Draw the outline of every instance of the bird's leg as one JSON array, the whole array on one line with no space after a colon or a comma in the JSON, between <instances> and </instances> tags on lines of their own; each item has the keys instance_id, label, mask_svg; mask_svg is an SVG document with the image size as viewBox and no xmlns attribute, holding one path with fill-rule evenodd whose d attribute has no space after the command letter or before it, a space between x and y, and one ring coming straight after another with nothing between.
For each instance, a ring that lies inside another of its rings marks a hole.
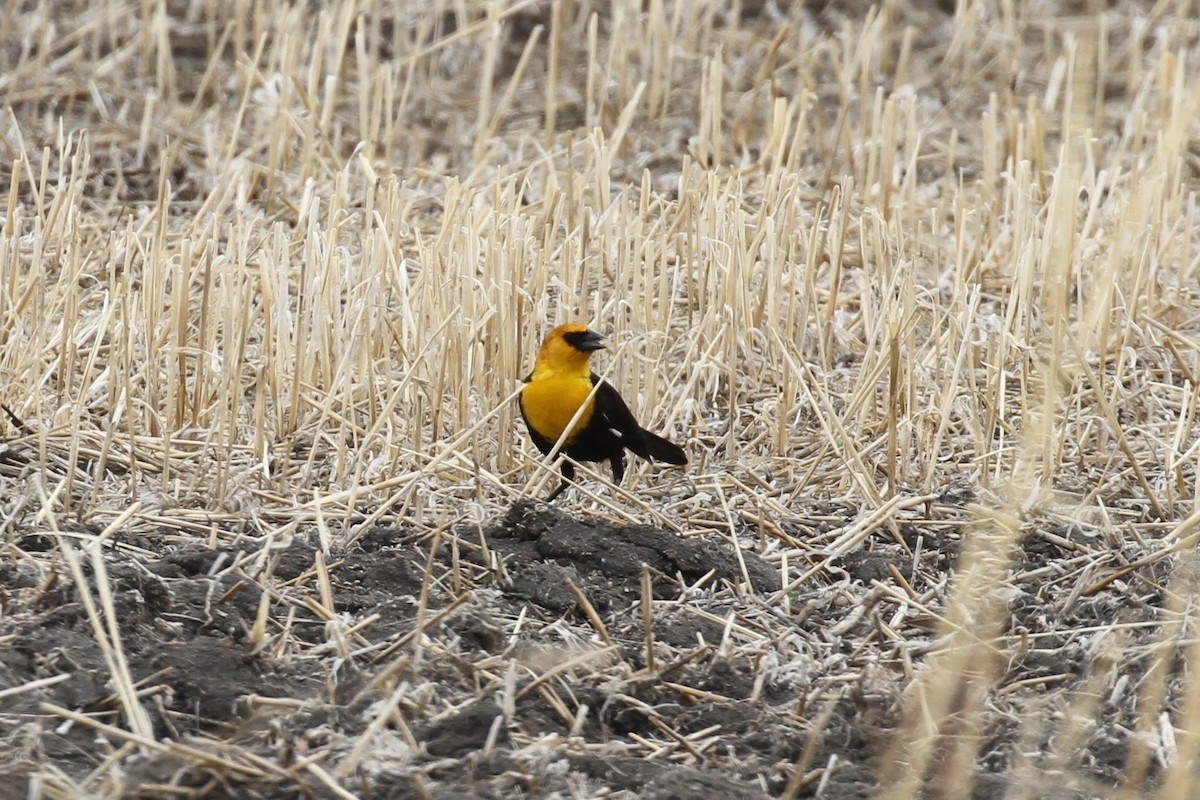
<instances>
[{"instance_id":1,"label":"bird's leg","mask_svg":"<svg viewBox=\"0 0 1200 800\"><path fill-rule=\"evenodd\" d=\"M610 458L610 464L613 475L613 483L619 485L622 481L625 470L625 464L623 452Z\"/></svg>"},{"instance_id":2,"label":"bird's leg","mask_svg":"<svg viewBox=\"0 0 1200 800\"><path fill-rule=\"evenodd\" d=\"M569 461L564 459L561 464L560 468L564 479L559 486L547 497L546 502L548 503L552 502L567 489L570 485L569 481L575 480L575 469L573 464Z\"/></svg>"}]
</instances>

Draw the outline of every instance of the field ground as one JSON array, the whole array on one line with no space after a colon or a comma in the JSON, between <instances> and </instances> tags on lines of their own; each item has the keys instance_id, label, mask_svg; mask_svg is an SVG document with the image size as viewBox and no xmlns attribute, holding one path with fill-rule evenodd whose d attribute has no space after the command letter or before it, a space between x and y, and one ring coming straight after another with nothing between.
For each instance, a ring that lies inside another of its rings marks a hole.
<instances>
[{"instance_id":1,"label":"field ground","mask_svg":"<svg viewBox=\"0 0 1200 800\"><path fill-rule=\"evenodd\" d=\"M338 3L15 0L0 15L5 180L0 228L0 400L7 409L0 473L0 798L1011 798L1183 800L1194 795L1200 751L1197 374L1200 370L1200 11L1195 2L610 2L532 0ZM552 508L540 502L558 477L526 441L513 400L545 330L578 319L612 336L598 364L648 426L687 447L687 469L637 464L620 488L592 470Z\"/></svg>"}]
</instances>

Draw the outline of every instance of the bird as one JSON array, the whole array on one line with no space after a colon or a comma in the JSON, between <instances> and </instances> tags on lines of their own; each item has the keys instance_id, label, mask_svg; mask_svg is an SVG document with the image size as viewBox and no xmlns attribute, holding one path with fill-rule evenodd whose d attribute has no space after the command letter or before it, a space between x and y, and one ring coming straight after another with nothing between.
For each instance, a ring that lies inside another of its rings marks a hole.
<instances>
[{"instance_id":1,"label":"bird","mask_svg":"<svg viewBox=\"0 0 1200 800\"><path fill-rule=\"evenodd\" d=\"M549 454L583 405L577 423L564 437L561 453L567 457L561 464L562 484L549 495L546 502L552 502L568 487L576 475L573 460L579 462L609 461L615 485L621 483L625 469L624 451L628 450L642 458L682 466L688 463L684 449L666 439L641 427L617 390L590 369L590 359L594 352L605 348L605 336L577 323L556 326L543 340L532 372L525 378L519 401L521 413L533 443L543 455Z\"/></svg>"}]
</instances>

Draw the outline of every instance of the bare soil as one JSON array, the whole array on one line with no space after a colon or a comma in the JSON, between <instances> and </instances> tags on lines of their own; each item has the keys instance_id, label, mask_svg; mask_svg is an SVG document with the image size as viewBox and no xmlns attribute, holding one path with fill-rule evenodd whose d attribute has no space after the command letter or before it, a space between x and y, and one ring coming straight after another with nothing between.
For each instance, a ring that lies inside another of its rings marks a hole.
<instances>
[{"instance_id":1,"label":"bare soil","mask_svg":"<svg viewBox=\"0 0 1200 800\"><path fill-rule=\"evenodd\" d=\"M362 797L492 798L496 797L761 798L786 796L843 799L872 797L893 740L906 667L921 660L920 635L894 640L886 629L896 601L878 590L906 574L916 594L943 585L958 548L958 535L907 527L900 538L876 537L791 598L791 620L763 600L779 588L778 569L749 551L737 556L719 535L686 538L649 527L622 527L533 503L519 503L491 524L436 536L403 527L375 527L351 546L323 554L338 621L326 622L305 603L320 597L317 541L300 536L253 560L240 546L155 548L156 537L114 542L104 553L124 654L158 738L205 742L246 771L215 763L210 770L167 751L127 759L122 796L159 797L169 790L199 797L305 798L337 796L301 765L312 756L348 790ZM1137 672L1137 660L1096 649L1085 631L1157 618L1163 600L1147 573L1133 585L1083 598L1055 586L1075 533L1067 529L1057 545L1036 534L1027 539L1013 575L1013 626L996 655L1004 661L994 726L979 735L981 773L972 798L1003 796L1014 760L1039 758L1048 741L1030 741L1030 714L1044 718L1046 739L1074 693L1103 673ZM121 715L103 655L66 568L39 575L16 556L0 564L4 593L0 635L0 690L64 674L71 679L0 701L9 780L0 785L0 798L26 797L26 776L50 763L77 782L120 753L121 740L46 713L51 703L117 726ZM1094 735L1057 756L1077 774L1041 797L1093 797L1078 781L1083 774L1093 789L1115 786L1127 761L1130 720L1120 701L1099 700ZM256 647L251 640L266 574L282 587L267 600L268 631ZM654 665L648 664L641 604L645 572L653 598ZM26 552L56 547L53 537L35 535L16 540ZM346 771L353 743L366 736L373 752ZM754 617L765 612L775 617L767 640Z\"/></svg>"}]
</instances>

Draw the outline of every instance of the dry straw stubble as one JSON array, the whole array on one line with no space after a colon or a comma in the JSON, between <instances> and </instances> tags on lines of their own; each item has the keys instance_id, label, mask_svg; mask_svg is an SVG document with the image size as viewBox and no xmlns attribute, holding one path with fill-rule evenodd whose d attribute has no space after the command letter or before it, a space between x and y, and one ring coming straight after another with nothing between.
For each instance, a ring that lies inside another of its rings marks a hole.
<instances>
[{"instance_id":1,"label":"dry straw stubble","mask_svg":"<svg viewBox=\"0 0 1200 800\"><path fill-rule=\"evenodd\" d=\"M235 542L258 569L290 535L314 530L325 548L360 536L384 519L443 534L460 521L489 519L542 477L510 401L545 329L567 319L588 320L615 334L610 373L646 425L687 443L693 465L686 477L635 467L628 491L574 492L580 503L617 518L654 520L687 536L716 532L788 568L770 608L737 606L719 649L755 651L757 663L815 663L804 708L844 690L832 674L899 702L888 797L913 796L932 779L943 796L966 796L991 736L1011 725L1032 741L1089 740L1082 721L1054 714L1086 703L1068 693L1026 729L1016 724L1004 668L1025 645L1010 613L1021 596L1066 614L1112 566L1154 556L1196 508L1196 300L1196 10L1186 3L1073 8L1056 2L960 3L951 11L917 4L509 3L235 4L15 3L0 22L9 176L0 247L0 397L31 429L13 434L4 468L7 537L69 521L154 534L156 545ZM1135 727L1123 791L1177 797L1192 780L1197 696L1159 645L1188 633L1192 581L1172 577L1166 604L1138 573L1105 589L1164 608L1159 631L1135 616L1104 634L1134 641L1096 683L1116 700L1109 721ZM842 542L913 542L912 569L868 589L832 569ZM818 607L837 592L846 604L845 636L859 619L882 625L847 654L780 621L779 608ZM1035 757L1002 752L1016 785L1053 762L1064 792L1114 792L1074 751ZM950 581L921 558L966 530L963 560ZM1021 560L1030 533L1081 548L1047 565ZM287 617L255 630L276 652L306 652ZM120 780L55 776L59 794L112 790ZM114 655L111 678L127 708L136 691ZM763 784L793 794L803 785L782 767ZM479 668L498 687L516 681L511 663ZM700 751L665 734L672 756L701 763ZM623 667L584 656L579 669L599 677ZM584 709L543 694L579 727ZM43 577L57 568L25 551L23 563ZM99 641L114 611L88 611ZM1086 653L1063 647L1062 662L1106 650L1105 636ZM354 776L310 771L326 787ZM877 676L882 664L902 672L899 684ZM144 739L135 711L121 725ZM646 630L643 648L667 646Z\"/></svg>"}]
</instances>

